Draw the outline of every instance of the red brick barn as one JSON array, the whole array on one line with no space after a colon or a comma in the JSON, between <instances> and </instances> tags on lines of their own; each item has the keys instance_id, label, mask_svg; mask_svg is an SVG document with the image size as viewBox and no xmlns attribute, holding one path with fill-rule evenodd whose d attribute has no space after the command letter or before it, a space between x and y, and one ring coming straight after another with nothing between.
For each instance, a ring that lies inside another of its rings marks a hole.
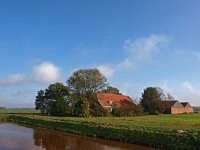
<instances>
[{"instance_id":1,"label":"red brick barn","mask_svg":"<svg viewBox=\"0 0 200 150\"><path fill-rule=\"evenodd\" d=\"M189 113L193 112L193 110L191 106L188 102L181 103L177 100L173 101L161 101L161 103L163 107L164 111L162 112L165 114L176 114Z\"/></svg>"},{"instance_id":2,"label":"red brick barn","mask_svg":"<svg viewBox=\"0 0 200 150\"><path fill-rule=\"evenodd\" d=\"M185 110L185 113L192 113L193 111L193 109L191 105L187 102L181 102L181 103L183 106Z\"/></svg>"},{"instance_id":3,"label":"red brick barn","mask_svg":"<svg viewBox=\"0 0 200 150\"><path fill-rule=\"evenodd\" d=\"M164 111L164 114L175 114L184 113L184 108L180 102L178 101L161 101Z\"/></svg>"}]
</instances>

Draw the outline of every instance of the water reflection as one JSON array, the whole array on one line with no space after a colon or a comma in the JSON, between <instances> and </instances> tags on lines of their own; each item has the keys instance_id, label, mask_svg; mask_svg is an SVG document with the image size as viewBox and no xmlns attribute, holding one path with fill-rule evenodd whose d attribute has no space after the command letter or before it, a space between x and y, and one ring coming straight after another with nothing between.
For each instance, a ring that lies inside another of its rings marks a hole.
<instances>
[{"instance_id":1,"label":"water reflection","mask_svg":"<svg viewBox=\"0 0 200 150\"><path fill-rule=\"evenodd\" d=\"M123 143L110 141L106 140L91 138L83 136L80 136L72 134L64 134L57 132L49 130L43 129L36 129L38 130L34 130L34 132L33 136L35 140L35 145L40 146L46 148L46 150L135 150L151 150L151 148L149 148L141 146L129 144L125 144Z\"/></svg>"},{"instance_id":2,"label":"water reflection","mask_svg":"<svg viewBox=\"0 0 200 150\"><path fill-rule=\"evenodd\" d=\"M63 149L72 150L113 150L130 149L127 147L122 148L124 147L119 148L115 147L113 149L114 144L113 146L112 143L109 143L110 141L109 142L100 140L95 140L91 138L76 136L77 135L67 134L65 135L56 133L48 130L44 130L38 129L40 130L34 130L34 136L33 136L35 140L35 145L40 146L46 148L46 150L65 150ZM120 146L119 144L118 146Z\"/></svg>"},{"instance_id":3,"label":"water reflection","mask_svg":"<svg viewBox=\"0 0 200 150\"><path fill-rule=\"evenodd\" d=\"M126 144L118 142L111 141L80 136L72 134L63 134L63 133L50 130L46 129L37 128L23 127L18 125L7 123L2 123L4 124L0 124L0 149L3 150L154 150L151 148L130 144Z\"/></svg>"},{"instance_id":4,"label":"water reflection","mask_svg":"<svg viewBox=\"0 0 200 150\"><path fill-rule=\"evenodd\" d=\"M33 129L29 128L27 128L13 124L7 123L1 123L0 126L0 150L33 150L37 149L38 150L43 150L41 149L43 148L34 146L34 141L32 137L33 135Z\"/></svg>"}]
</instances>

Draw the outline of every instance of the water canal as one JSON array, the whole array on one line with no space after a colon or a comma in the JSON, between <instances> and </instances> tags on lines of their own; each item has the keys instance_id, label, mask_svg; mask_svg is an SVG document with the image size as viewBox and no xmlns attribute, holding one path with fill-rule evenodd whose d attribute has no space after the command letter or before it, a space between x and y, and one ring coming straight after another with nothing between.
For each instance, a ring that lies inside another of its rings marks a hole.
<instances>
[{"instance_id":1,"label":"water canal","mask_svg":"<svg viewBox=\"0 0 200 150\"><path fill-rule=\"evenodd\" d=\"M132 144L127 144L119 142L93 138L82 136L66 133L62 133L60 132L47 129L29 127L10 123L0 123L0 150L155 150L155 149L143 146L136 145Z\"/></svg>"}]
</instances>

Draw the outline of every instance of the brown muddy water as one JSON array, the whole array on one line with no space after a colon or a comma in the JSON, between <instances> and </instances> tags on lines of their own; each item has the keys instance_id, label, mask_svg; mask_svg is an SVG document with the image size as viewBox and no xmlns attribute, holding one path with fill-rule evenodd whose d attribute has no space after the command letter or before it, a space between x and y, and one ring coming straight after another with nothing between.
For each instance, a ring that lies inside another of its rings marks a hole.
<instances>
[{"instance_id":1,"label":"brown muddy water","mask_svg":"<svg viewBox=\"0 0 200 150\"><path fill-rule=\"evenodd\" d=\"M127 144L119 142L100 139L93 138L66 133L64 133L47 129L28 127L20 125L9 123L0 123L0 150L155 150L155 149L147 147L131 144Z\"/></svg>"}]
</instances>

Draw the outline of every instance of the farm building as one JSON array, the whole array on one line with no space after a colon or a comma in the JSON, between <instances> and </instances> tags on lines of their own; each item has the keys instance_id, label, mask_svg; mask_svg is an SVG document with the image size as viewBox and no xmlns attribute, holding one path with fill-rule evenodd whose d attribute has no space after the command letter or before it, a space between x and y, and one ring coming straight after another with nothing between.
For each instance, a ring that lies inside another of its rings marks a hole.
<instances>
[{"instance_id":1,"label":"farm building","mask_svg":"<svg viewBox=\"0 0 200 150\"><path fill-rule=\"evenodd\" d=\"M181 102L181 103L185 109L185 113L189 113L193 112L193 109L191 105L187 102Z\"/></svg>"},{"instance_id":2,"label":"farm building","mask_svg":"<svg viewBox=\"0 0 200 150\"><path fill-rule=\"evenodd\" d=\"M187 102L183 102L181 103L177 100L173 101L161 101L164 111L163 113L168 114L176 114L189 113L193 112L193 109L191 105Z\"/></svg>"},{"instance_id":3,"label":"farm building","mask_svg":"<svg viewBox=\"0 0 200 150\"><path fill-rule=\"evenodd\" d=\"M97 93L97 97L98 101L102 107L111 112L112 110L112 108L113 106L118 107L122 106L123 103L130 104L134 103L133 102L133 100L129 97L124 95L118 94L102 93Z\"/></svg>"}]
</instances>

